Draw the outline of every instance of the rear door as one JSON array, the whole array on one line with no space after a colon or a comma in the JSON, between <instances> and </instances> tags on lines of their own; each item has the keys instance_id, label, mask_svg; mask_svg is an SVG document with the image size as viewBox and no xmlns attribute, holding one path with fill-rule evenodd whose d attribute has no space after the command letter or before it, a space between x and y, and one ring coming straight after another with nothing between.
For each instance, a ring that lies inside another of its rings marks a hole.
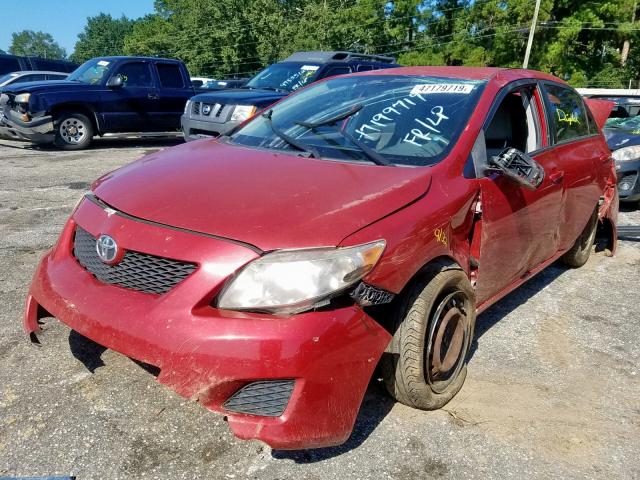
<instances>
[{"instance_id":1,"label":"rear door","mask_svg":"<svg viewBox=\"0 0 640 480\"><path fill-rule=\"evenodd\" d=\"M572 89L566 86L545 81L543 88L548 120L550 125L551 139L560 167L564 171L566 196L560 216L558 248L562 250L569 249L584 228L597 205L601 194L601 188L598 181L601 173L610 171L611 154L601 136L596 125L581 96Z\"/></svg>"},{"instance_id":2,"label":"rear door","mask_svg":"<svg viewBox=\"0 0 640 480\"><path fill-rule=\"evenodd\" d=\"M155 124L159 130L168 131L178 130L180 126L180 119L185 107L186 101L195 93L191 86L190 79L186 78L180 64L173 62L155 62L155 71L158 81L158 88L155 92L156 100L154 103L152 112Z\"/></svg>"},{"instance_id":3,"label":"rear door","mask_svg":"<svg viewBox=\"0 0 640 480\"><path fill-rule=\"evenodd\" d=\"M480 174L479 182L482 213L482 226L477 283L477 298L479 303L486 301L514 282L520 279L556 253L559 215L563 198L564 174L559 166L555 152L548 145L547 132L540 92L536 82L520 83L502 92L487 119L480 142L485 149L486 158L498 155L507 148L515 148L528 154L543 166L546 178L536 190L530 190L497 173Z\"/></svg>"}]
</instances>

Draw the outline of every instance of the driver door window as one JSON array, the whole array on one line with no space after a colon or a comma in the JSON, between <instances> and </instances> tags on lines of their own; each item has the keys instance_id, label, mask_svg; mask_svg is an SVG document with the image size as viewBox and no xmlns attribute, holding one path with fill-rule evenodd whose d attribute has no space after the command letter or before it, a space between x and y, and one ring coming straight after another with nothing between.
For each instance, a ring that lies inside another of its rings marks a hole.
<instances>
[{"instance_id":1,"label":"driver door window","mask_svg":"<svg viewBox=\"0 0 640 480\"><path fill-rule=\"evenodd\" d=\"M487 153L488 157L496 157L507 148L515 148L528 154L542 148L541 128L538 121L540 117L537 111L535 99L535 86L519 88L507 94L500 104L484 133Z\"/></svg>"},{"instance_id":2,"label":"driver door window","mask_svg":"<svg viewBox=\"0 0 640 480\"><path fill-rule=\"evenodd\" d=\"M139 87L146 88L153 86L153 80L149 64L141 62L131 62L123 65L118 69L117 74L123 78L123 88Z\"/></svg>"}]
</instances>

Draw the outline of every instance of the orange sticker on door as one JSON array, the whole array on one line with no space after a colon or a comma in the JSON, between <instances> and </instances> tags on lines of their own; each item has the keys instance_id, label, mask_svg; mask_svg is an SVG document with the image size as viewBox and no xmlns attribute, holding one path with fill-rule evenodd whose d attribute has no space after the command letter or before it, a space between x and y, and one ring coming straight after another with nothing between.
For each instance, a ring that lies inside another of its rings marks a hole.
<instances>
[{"instance_id":1,"label":"orange sticker on door","mask_svg":"<svg viewBox=\"0 0 640 480\"><path fill-rule=\"evenodd\" d=\"M443 228L436 228L434 231L434 236L437 241L446 247L448 246L448 241L446 233Z\"/></svg>"}]
</instances>

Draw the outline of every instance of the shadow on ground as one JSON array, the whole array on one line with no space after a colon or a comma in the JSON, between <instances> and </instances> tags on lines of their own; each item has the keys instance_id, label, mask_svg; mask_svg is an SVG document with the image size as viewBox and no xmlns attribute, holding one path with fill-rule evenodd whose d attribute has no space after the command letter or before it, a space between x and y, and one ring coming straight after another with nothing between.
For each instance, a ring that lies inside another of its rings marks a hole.
<instances>
[{"instance_id":1,"label":"shadow on ground","mask_svg":"<svg viewBox=\"0 0 640 480\"><path fill-rule=\"evenodd\" d=\"M171 136L169 137L143 137L121 138L95 138L88 150L97 150L119 148L157 148L157 149L169 147L184 143L183 138L178 136ZM5 142L1 141L5 139L0 138L0 146L7 148L12 148L20 150L49 151L62 151L52 144L48 144L38 145L27 142L19 142L15 141Z\"/></svg>"},{"instance_id":2,"label":"shadow on ground","mask_svg":"<svg viewBox=\"0 0 640 480\"><path fill-rule=\"evenodd\" d=\"M384 391L375 374L369 385L355 423L353 433L344 444L333 447L292 451L272 450L272 457L276 459L289 459L301 464L318 462L339 456L357 448L367 439L392 409L395 403ZM568 269L557 262L546 269L510 294L479 316L469 358L470 361L478 347L478 339L511 312L549 285ZM69 338L69 344L73 355L91 372L104 365L101 358L106 348L81 335L75 331L71 331ZM153 375L158 375L159 370L155 367L134 360L139 366Z\"/></svg>"}]
</instances>

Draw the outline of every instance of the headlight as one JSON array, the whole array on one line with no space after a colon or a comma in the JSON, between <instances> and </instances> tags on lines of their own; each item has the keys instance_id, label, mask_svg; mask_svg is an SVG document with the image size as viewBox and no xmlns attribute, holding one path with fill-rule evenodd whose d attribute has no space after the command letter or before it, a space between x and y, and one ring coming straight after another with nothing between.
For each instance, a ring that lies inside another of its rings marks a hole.
<instances>
[{"instance_id":1,"label":"headlight","mask_svg":"<svg viewBox=\"0 0 640 480\"><path fill-rule=\"evenodd\" d=\"M91 190L86 190L88 191L83 192L79 198L76 201L73 207L72 212L72 216L85 198L87 196L92 194Z\"/></svg>"},{"instance_id":2,"label":"headlight","mask_svg":"<svg viewBox=\"0 0 640 480\"><path fill-rule=\"evenodd\" d=\"M184 113L186 115L188 113L191 103L190 99L189 101L188 99L185 104Z\"/></svg>"},{"instance_id":3,"label":"headlight","mask_svg":"<svg viewBox=\"0 0 640 480\"><path fill-rule=\"evenodd\" d=\"M253 116L256 112L256 106L244 105L236 105L232 114L231 119L232 122L241 122Z\"/></svg>"},{"instance_id":4,"label":"headlight","mask_svg":"<svg viewBox=\"0 0 640 480\"><path fill-rule=\"evenodd\" d=\"M382 254L386 244L383 239L374 242L353 247L279 251L267 254L248 264L224 289L219 298L217 306L222 309L263 311L275 313L290 314L302 311L322 304L331 296L344 290L364 277L376 265Z\"/></svg>"},{"instance_id":5,"label":"headlight","mask_svg":"<svg viewBox=\"0 0 640 480\"><path fill-rule=\"evenodd\" d=\"M23 93L15 96L14 101L16 103L28 103L31 95L30 93Z\"/></svg>"},{"instance_id":6,"label":"headlight","mask_svg":"<svg viewBox=\"0 0 640 480\"><path fill-rule=\"evenodd\" d=\"M640 145L632 146L626 147L613 151L612 155L614 159L619 162L622 162L634 160L640 158Z\"/></svg>"}]
</instances>

